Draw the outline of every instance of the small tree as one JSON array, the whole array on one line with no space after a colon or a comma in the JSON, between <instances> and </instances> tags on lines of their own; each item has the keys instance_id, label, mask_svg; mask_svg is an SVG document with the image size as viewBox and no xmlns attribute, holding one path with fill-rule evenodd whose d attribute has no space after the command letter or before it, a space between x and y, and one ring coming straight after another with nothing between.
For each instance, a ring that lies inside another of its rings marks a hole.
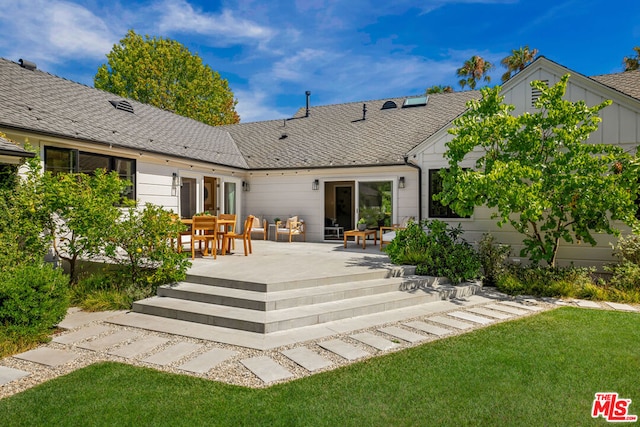
<instances>
[{"instance_id":1,"label":"small tree","mask_svg":"<svg viewBox=\"0 0 640 427\"><path fill-rule=\"evenodd\" d=\"M470 102L468 111L454 122L454 126L449 132L456 136L447 146L445 157L449 159L449 171L440 171L443 178L443 191L437 198L461 215L471 215L475 206L485 205L496 210L494 217L498 217L500 226L507 223L524 236L522 256L528 255L535 263L542 260L555 267L558 248L561 240L569 243L584 241L595 246L594 231L617 235L619 231L612 221L619 220L631 225L635 224L638 173L637 160L618 146L586 143L587 137L598 128L598 112L612 102L608 101L589 108L584 101L572 102L563 99L569 76L565 75L556 85L549 87L538 81L530 84L542 92L535 104L537 111L516 116L511 115L514 106L503 104L500 87L482 89L482 100ZM464 169L459 165L478 152L482 155L475 163L475 169Z\"/></svg>"},{"instance_id":2,"label":"small tree","mask_svg":"<svg viewBox=\"0 0 640 427\"><path fill-rule=\"evenodd\" d=\"M119 205L122 201L122 194L129 185L129 181L121 180L116 172L107 173L102 169L97 169L94 175L78 174L60 174L54 175L46 171L42 177L44 195L42 208L48 217L48 231L53 240L55 253L69 264L71 284L75 284L77 280L77 260L101 253L106 238L110 235L111 229L120 215Z\"/></svg>"}]
</instances>

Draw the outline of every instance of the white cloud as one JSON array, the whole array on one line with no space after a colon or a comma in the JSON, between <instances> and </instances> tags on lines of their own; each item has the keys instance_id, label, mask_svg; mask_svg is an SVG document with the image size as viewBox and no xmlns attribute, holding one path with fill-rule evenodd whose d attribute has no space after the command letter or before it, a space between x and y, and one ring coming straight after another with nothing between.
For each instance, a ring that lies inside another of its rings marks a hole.
<instances>
[{"instance_id":1,"label":"white cloud","mask_svg":"<svg viewBox=\"0 0 640 427\"><path fill-rule=\"evenodd\" d=\"M219 14L211 14L196 10L186 0L166 0L155 8L160 13L158 28L164 32L173 32L192 33L211 36L220 37L209 41L211 45L218 46L225 46L248 40L260 42L268 41L274 34L273 30L246 19L238 18L231 10L225 9Z\"/></svg>"},{"instance_id":2,"label":"white cloud","mask_svg":"<svg viewBox=\"0 0 640 427\"><path fill-rule=\"evenodd\" d=\"M0 23L3 29L3 37L0 45L5 55L12 59L22 57L46 63L59 63L71 57L89 58L94 59L102 57L110 50L116 38L102 19L86 8L66 1L52 0L36 0L28 2L5 0L0 0L0 7L3 11L0 17Z\"/></svg>"},{"instance_id":3,"label":"white cloud","mask_svg":"<svg viewBox=\"0 0 640 427\"><path fill-rule=\"evenodd\" d=\"M290 117L294 111L283 111L271 106L275 101L269 98L270 94L262 90L250 91L252 90L241 90L233 92L238 102L236 106L236 110L240 117L242 123L276 119Z\"/></svg>"}]
</instances>

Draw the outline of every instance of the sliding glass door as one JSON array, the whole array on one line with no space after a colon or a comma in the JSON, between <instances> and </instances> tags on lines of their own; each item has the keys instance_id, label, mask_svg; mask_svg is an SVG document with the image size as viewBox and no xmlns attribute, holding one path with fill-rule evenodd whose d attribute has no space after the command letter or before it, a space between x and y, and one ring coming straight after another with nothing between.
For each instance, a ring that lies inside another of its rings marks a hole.
<instances>
[{"instance_id":1,"label":"sliding glass door","mask_svg":"<svg viewBox=\"0 0 640 427\"><path fill-rule=\"evenodd\" d=\"M390 225L393 217L392 207L393 207L392 181L367 181L365 182L358 182L358 219L364 218L366 222L367 228L377 228L384 225Z\"/></svg>"}]
</instances>

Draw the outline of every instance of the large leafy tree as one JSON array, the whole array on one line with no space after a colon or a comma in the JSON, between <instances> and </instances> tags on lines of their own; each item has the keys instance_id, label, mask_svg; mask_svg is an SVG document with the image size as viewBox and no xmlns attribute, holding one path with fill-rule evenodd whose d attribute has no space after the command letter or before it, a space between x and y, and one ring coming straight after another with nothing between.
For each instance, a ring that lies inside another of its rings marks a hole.
<instances>
[{"instance_id":1,"label":"large leafy tree","mask_svg":"<svg viewBox=\"0 0 640 427\"><path fill-rule=\"evenodd\" d=\"M512 54L502 59L501 64L508 70L503 74L501 79L503 83L510 79L512 75L516 74L521 71L530 63L534 60L538 52L537 49L530 50L528 46L524 46L517 49L512 50Z\"/></svg>"},{"instance_id":2,"label":"large leafy tree","mask_svg":"<svg viewBox=\"0 0 640 427\"><path fill-rule=\"evenodd\" d=\"M491 78L487 73L494 68L493 64L490 62L477 55L473 55L470 59L466 61L461 68L457 69L456 73L457 77L460 77L459 84L463 90L468 85L470 89L474 89L480 80L484 80L486 82L490 82Z\"/></svg>"},{"instance_id":3,"label":"large leafy tree","mask_svg":"<svg viewBox=\"0 0 640 427\"><path fill-rule=\"evenodd\" d=\"M572 102L563 99L568 79L567 74L554 86L548 87L540 81L530 84L542 92L535 105L537 111L516 116L512 115L513 105L503 104L500 87L482 89L482 100L470 102L468 111L455 121L450 133L456 136L447 145L448 171L442 171L443 189L438 198L461 215L471 215L475 206L485 205L495 210L499 225L509 224L524 236L522 256L529 255L534 262L545 261L551 266L555 266L560 241L596 243L592 233L601 232L617 235L619 232L612 221L619 220L631 225L635 224L638 170L636 157L624 152L620 146L586 143L588 136L597 129L600 120L597 113L611 103L609 100L589 108L584 101ZM461 166L479 157L473 169L465 169Z\"/></svg>"},{"instance_id":4,"label":"large leafy tree","mask_svg":"<svg viewBox=\"0 0 640 427\"><path fill-rule=\"evenodd\" d=\"M624 65L625 69L624 71L631 71L640 69L640 46L637 46L633 48L635 52L635 56L624 57L623 60Z\"/></svg>"},{"instance_id":5,"label":"large leafy tree","mask_svg":"<svg viewBox=\"0 0 640 427\"><path fill-rule=\"evenodd\" d=\"M201 58L176 41L169 39L137 35L133 30L129 30L126 36L107 55L108 63L100 66L94 80L95 87L121 96L130 98L212 125L221 125L239 123L239 117L235 110L236 101L227 81L207 65L203 64Z\"/></svg>"}]
</instances>

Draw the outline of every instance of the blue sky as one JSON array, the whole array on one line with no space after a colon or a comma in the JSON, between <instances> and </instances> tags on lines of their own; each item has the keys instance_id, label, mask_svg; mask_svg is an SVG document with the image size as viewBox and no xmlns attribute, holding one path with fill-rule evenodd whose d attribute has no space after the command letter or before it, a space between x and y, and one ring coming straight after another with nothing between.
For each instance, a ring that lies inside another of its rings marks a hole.
<instances>
[{"instance_id":1,"label":"blue sky","mask_svg":"<svg viewBox=\"0 0 640 427\"><path fill-rule=\"evenodd\" d=\"M15 61L22 58L36 62L40 69L65 78L92 86L97 67L106 62L106 55L130 28L138 33L174 39L182 43L227 79L238 101L237 110L243 122L289 117L305 104L305 90L311 91L311 105L380 99L421 94L429 85L448 84L459 90L455 73L465 60L477 53L498 66L491 74L493 83L498 83L503 72L498 63L513 50L525 45L536 48L546 57L585 75L595 75L622 71L622 58L633 54L633 46L640 46L640 0L433 0L414 1L316 0L267 1L133 0L0 0L0 56Z\"/></svg>"}]
</instances>

